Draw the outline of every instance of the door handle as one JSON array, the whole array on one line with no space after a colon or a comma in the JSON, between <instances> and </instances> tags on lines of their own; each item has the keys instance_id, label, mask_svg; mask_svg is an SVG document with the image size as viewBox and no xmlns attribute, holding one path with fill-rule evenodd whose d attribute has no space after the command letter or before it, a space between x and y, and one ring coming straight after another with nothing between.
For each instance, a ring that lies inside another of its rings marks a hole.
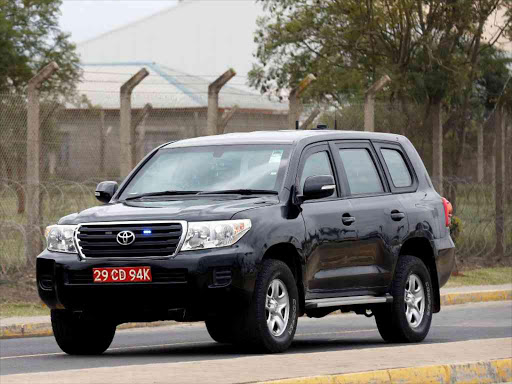
<instances>
[{"instance_id":1,"label":"door handle","mask_svg":"<svg viewBox=\"0 0 512 384\"><path fill-rule=\"evenodd\" d=\"M348 213L344 213L342 216L342 220L343 224L347 225L348 226L355 222L356 221L355 217L352 216Z\"/></svg>"},{"instance_id":2,"label":"door handle","mask_svg":"<svg viewBox=\"0 0 512 384\"><path fill-rule=\"evenodd\" d=\"M390 215L391 215L392 220L396 221L400 221L405 218L405 213L401 212L397 210L393 210Z\"/></svg>"}]
</instances>

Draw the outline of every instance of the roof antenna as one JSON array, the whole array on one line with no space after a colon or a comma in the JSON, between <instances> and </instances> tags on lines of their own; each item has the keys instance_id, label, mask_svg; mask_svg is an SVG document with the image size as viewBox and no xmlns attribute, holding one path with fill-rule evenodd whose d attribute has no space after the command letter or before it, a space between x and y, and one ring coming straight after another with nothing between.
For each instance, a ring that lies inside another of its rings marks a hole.
<instances>
[{"instance_id":1,"label":"roof antenna","mask_svg":"<svg viewBox=\"0 0 512 384\"><path fill-rule=\"evenodd\" d=\"M334 131L335 130L337 130L337 121L335 117Z\"/></svg>"},{"instance_id":2,"label":"roof antenna","mask_svg":"<svg viewBox=\"0 0 512 384\"><path fill-rule=\"evenodd\" d=\"M294 129L299 130L299 122L300 121L296 120L295 128L296 126L296 128Z\"/></svg>"}]
</instances>

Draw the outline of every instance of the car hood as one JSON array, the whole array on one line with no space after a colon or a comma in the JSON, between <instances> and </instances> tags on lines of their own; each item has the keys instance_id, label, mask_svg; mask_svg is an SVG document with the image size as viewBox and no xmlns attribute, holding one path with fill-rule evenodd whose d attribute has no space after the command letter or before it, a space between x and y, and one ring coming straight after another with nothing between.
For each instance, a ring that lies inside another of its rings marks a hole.
<instances>
[{"instance_id":1,"label":"car hood","mask_svg":"<svg viewBox=\"0 0 512 384\"><path fill-rule=\"evenodd\" d=\"M118 202L95 207L62 218L58 224L76 224L94 222L129 221L174 220L197 221L222 220L229 220L237 213L246 210L280 203L277 196L252 197L240 196L196 196L191 197L169 198L163 200Z\"/></svg>"}]
</instances>

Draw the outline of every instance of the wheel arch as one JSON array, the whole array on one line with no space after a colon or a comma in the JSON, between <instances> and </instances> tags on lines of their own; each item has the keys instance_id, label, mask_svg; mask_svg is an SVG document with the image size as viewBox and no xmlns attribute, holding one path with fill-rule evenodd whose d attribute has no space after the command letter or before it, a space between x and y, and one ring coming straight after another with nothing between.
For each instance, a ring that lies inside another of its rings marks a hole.
<instances>
[{"instance_id":1,"label":"wheel arch","mask_svg":"<svg viewBox=\"0 0 512 384\"><path fill-rule=\"evenodd\" d=\"M294 245L290 243L279 243L273 245L267 249L262 258L262 262L268 259L279 260L286 264L290 269L295 279L297 286L299 297L299 308L300 306L299 317L305 312L305 293L303 269L303 263L299 253Z\"/></svg>"},{"instance_id":2,"label":"wheel arch","mask_svg":"<svg viewBox=\"0 0 512 384\"><path fill-rule=\"evenodd\" d=\"M418 257L426 266L431 277L434 298L433 303L433 313L439 313L441 303L439 282L436 263L435 260L435 250L430 240L424 237L413 237L405 241L400 250L399 257L398 259L403 256L408 255Z\"/></svg>"}]
</instances>

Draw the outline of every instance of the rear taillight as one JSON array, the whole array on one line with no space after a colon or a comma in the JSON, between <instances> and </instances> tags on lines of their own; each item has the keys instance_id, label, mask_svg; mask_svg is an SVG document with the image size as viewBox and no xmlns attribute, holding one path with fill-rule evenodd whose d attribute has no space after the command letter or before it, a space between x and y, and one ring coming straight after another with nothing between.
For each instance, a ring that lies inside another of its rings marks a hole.
<instances>
[{"instance_id":1,"label":"rear taillight","mask_svg":"<svg viewBox=\"0 0 512 384\"><path fill-rule=\"evenodd\" d=\"M451 219L453 211L453 209L452 205L447 199L443 197L442 200L444 209L445 217L445 223L446 227L450 227L451 223Z\"/></svg>"}]
</instances>

